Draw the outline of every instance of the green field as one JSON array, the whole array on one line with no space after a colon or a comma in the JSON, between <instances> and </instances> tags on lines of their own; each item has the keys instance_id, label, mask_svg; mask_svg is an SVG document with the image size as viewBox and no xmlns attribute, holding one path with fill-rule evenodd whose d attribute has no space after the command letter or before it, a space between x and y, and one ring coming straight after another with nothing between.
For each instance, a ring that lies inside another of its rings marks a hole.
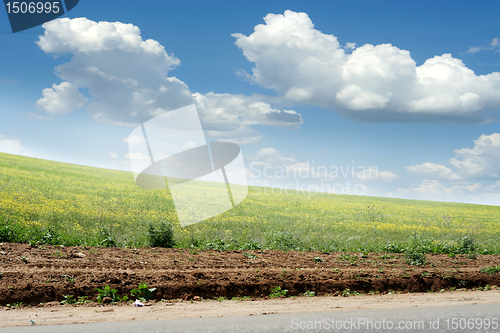
<instances>
[{"instance_id":1,"label":"green field","mask_svg":"<svg viewBox=\"0 0 500 333\"><path fill-rule=\"evenodd\" d=\"M455 253L500 254L500 206L490 206L343 195L298 192L292 195L272 193L271 189L251 187L247 197L238 207L210 219L181 229L169 191L143 189L136 186L132 173L69 164L0 153L0 241L61 245L124 246L133 247L148 246L148 226L158 227L163 221L173 226L175 241L178 247L229 249L259 249L346 251L370 251L405 252L414 249L429 253Z\"/></svg>"}]
</instances>

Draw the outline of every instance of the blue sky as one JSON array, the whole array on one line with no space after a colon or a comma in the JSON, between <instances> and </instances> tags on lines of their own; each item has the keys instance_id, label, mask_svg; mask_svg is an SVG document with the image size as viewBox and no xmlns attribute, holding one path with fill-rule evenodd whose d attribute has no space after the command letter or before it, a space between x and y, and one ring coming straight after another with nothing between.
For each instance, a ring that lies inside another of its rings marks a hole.
<instances>
[{"instance_id":1,"label":"blue sky","mask_svg":"<svg viewBox=\"0 0 500 333\"><path fill-rule=\"evenodd\" d=\"M358 194L500 205L500 199L500 31L500 8L495 1L468 2L464 1L311 1L220 1L213 3L205 1L106 1L80 0L79 4L62 19L15 34L11 32L5 10L0 13L0 151L93 166L130 170L126 139L134 127L160 113L195 103L209 141L231 141L239 144L244 155L250 184L315 190L319 187L338 193ZM293 170L289 175L283 178L281 170Z\"/></svg>"}]
</instances>

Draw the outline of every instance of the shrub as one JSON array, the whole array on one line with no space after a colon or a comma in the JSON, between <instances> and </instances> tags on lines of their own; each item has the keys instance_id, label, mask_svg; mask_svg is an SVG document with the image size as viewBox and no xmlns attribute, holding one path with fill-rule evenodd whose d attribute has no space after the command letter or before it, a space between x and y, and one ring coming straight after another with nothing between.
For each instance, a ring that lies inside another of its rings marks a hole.
<instances>
[{"instance_id":1,"label":"shrub","mask_svg":"<svg viewBox=\"0 0 500 333\"><path fill-rule=\"evenodd\" d=\"M467 236L464 236L461 241L460 249L459 249L462 254L466 254L475 252L476 248L475 242L474 239Z\"/></svg>"},{"instance_id":2,"label":"shrub","mask_svg":"<svg viewBox=\"0 0 500 333\"><path fill-rule=\"evenodd\" d=\"M149 246L154 247L172 248L175 246L173 229L171 224L169 222L168 224L162 221L158 228L154 228L153 224L151 222L148 226L148 230L147 232L148 236Z\"/></svg>"}]
</instances>

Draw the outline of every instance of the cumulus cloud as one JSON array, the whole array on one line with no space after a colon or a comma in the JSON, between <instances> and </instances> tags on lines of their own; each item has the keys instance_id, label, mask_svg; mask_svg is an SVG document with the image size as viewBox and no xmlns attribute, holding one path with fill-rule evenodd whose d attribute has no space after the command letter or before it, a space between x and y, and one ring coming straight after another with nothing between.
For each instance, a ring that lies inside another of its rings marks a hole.
<instances>
[{"instance_id":1,"label":"cumulus cloud","mask_svg":"<svg viewBox=\"0 0 500 333\"><path fill-rule=\"evenodd\" d=\"M49 88L43 89L42 93L44 97L38 100L36 104L45 111L50 114L66 114L85 106L88 101L88 99L82 96L78 91L78 86L66 81L58 85L53 83L53 88Z\"/></svg>"},{"instance_id":2,"label":"cumulus cloud","mask_svg":"<svg viewBox=\"0 0 500 333\"><path fill-rule=\"evenodd\" d=\"M138 27L120 22L97 22L84 18L68 19L64 18L51 21L43 25L44 33L36 43L44 52L58 56L68 54L72 55L71 60L56 67L56 74L64 81L42 91L43 97L36 103L49 114L64 114L87 105L87 109L96 121L131 126L135 126L154 117L169 111L195 103L198 107L201 118L208 134L220 139L242 143L256 143L262 136L251 127L258 124L290 128L295 128L303 122L300 115L291 110L276 110L256 96L252 96L209 93L205 95L190 92L188 85L176 77L168 76L169 72L180 65L180 60L166 51L156 40L142 38ZM80 91L85 91L89 98L83 96Z\"/></svg>"},{"instance_id":3,"label":"cumulus cloud","mask_svg":"<svg viewBox=\"0 0 500 333\"><path fill-rule=\"evenodd\" d=\"M455 156L447 161L455 170L443 165L430 162L426 162L420 165L407 166L406 170L412 173L427 178L439 179L443 180L454 181L469 179L495 179L500 177L499 173L500 167L500 133L494 133L490 135L483 134L476 140L474 140L474 147L458 149L454 150Z\"/></svg>"},{"instance_id":4,"label":"cumulus cloud","mask_svg":"<svg viewBox=\"0 0 500 333\"><path fill-rule=\"evenodd\" d=\"M450 167L430 162L405 167L407 171L422 177L423 181L418 185L414 185L405 189L399 187L398 192L408 198L431 200L440 200L498 205L500 201L500 183L499 179L500 161L500 132L489 135L484 134L474 141L474 147L454 150L455 157L448 159Z\"/></svg>"},{"instance_id":5,"label":"cumulus cloud","mask_svg":"<svg viewBox=\"0 0 500 333\"><path fill-rule=\"evenodd\" d=\"M449 54L438 55L417 66L409 51L400 49L390 44L371 45L366 44L356 48L353 42L342 48L336 36L316 30L307 13L298 13L288 10L283 15L269 14L264 18L265 24L258 24L251 35L233 34L236 39L235 43L242 51L247 60L255 64L251 74L245 73L246 77L255 83L278 92L285 100L331 108L345 116L364 121L464 122L479 122L490 121L500 106L500 73L496 72L486 75L477 75L460 60ZM346 53L345 49L353 49L351 53Z\"/></svg>"},{"instance_id":6,"label":"cumulus cloud","mask_svg":"<svg viewBox=\"0 0 500 333\"><path fill-rule=\"evenodd\" d=\"M29 156L30 154L28 150L22 146L21 142L18 139L14 138L8 138L2 135L0 135L0 152L11 154L22 155Z\"/></svg>"},{"instance_id":7,"label":"cumulus cloud","mask_svg":"<svg viewBox=\"0 0 500 333\"><path fill-rule=\"evenodd\" d=\"M432 177L438 179L455 180L459 180L464 179L455 172L449 168L443 165L437 164L430 162L426 162L420 165L408 166L407 165L406 170L412 173L417 174L424 177Z\"/></svg>"},{"instance_id":8,"label":"cumulus cloud","mask_svg":"<svg viewBox=\"0 0 500 333\"><path fill-rule=\"evenodd\" d=\"M499 178L500 168L500 133L494 133L490 135L483 134L476 140L474 140L474 147L454 150L456 158L452 158L449 160L450 164L454 166L463 177L472 178Z\"/></svg>"}]
</instances>

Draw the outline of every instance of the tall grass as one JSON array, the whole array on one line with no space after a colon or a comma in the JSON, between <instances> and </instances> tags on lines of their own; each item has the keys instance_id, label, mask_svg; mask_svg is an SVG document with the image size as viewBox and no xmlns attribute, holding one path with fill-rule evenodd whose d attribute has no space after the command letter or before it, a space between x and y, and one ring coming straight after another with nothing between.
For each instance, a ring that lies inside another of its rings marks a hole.
<instances>
[{"instance_id":1,"label":"tall grass","mask_svg":"<svg viewBox=\"0 0 500 333\"><path fill-rule=\"evenodd\" d=\"M208 220L181 229L169 190L147 190L136 186L131 173L75 165L0 153L0 241L43 243L70 245L127 246L147 246L150 242L148 235L149 226L159 227L162 222L173 225L175 245L182 247L229 249L253 249L262 248L288 250L359 251L406 252L410 249L430 253L500 253L500 207L464 204L301 192L290 194L275 194L268 188L250 187L248 197L235 208Z\"/></svg>"}]
</instances>

